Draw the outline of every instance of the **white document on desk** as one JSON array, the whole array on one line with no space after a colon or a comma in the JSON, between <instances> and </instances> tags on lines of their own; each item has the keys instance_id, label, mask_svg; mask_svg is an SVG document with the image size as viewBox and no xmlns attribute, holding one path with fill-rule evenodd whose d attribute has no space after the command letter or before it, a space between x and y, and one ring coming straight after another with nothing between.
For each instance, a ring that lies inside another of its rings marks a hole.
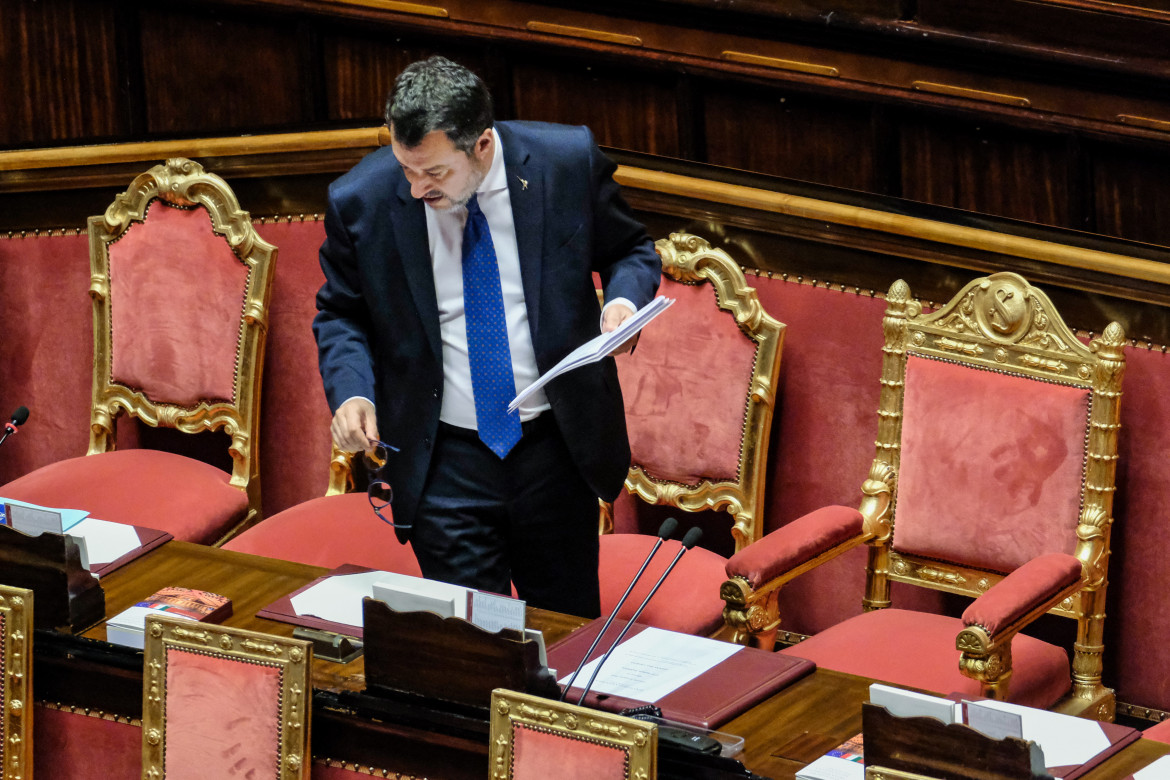
<instances>
[{"instance_id":1,"label":"white document on desk","mask_svg":"<svg viewBox=\"0 0 1170 780\"><path fill-rule=\"evenodd\" d=\"M292 606L297 615L304 616L309 615L333 622L358 627L363 627L363 597L373 596L373 585L395 575L385 572L373 571L360 573L332 576L291 598Z\"/></svg>"},{"instance_id":2,"label":"white document on desk","mask_svg":"<svg viewBox=\"0 0 1170 780\"><path fill-rule=\"evenodd\" d=\"M594 692L620 696L650 703L657 701L711 669L737 652L742 651L745 647L721 641L652 628L647 628L618 646L606 662L590 690ZM600 658L586 665L577 678L576 685L583 686L590 678ZM560 683L567 685L569 677L565 677Z\"/></svg>"},{"instance_id":3,"label":"white document on desk","mask_svg":"<svg viewBox=\"0 0 1170 780\"><path fill-rule=\"evenodd\" d=\"M1133 774L1133 780L1167 780L1170 776L1170 755L1163 756Z\"/></svg>"},{"instance_id":4,"label":"white document on desk","mask_svg":"<svg viewBox=\"0 0 1170 780\"><path fill-rule=\"evenodd\" d=\"M613 331L599 335L571 352L551 369L522 391L510 403L507 411L512 412L519 408L531 395L553 379L569 371L587 364L597 362L610 354L636 335L650 322L673 304L676 300L659 296L640 309Z\"/></svg>"},{"instance_id":5,"label":"white document on desk","mask_svg":"<svg viewBox=\"0 0 1170 780\"><path fill-rule=\"evenodd\" d=\"M985 700L977 703L978 706L1019 714L1022 720L1023 739L1038 743L1042 749L1046 766L1051 767L1073 766L1083 764L1110 747L1111 743L1097 721L1032 708L998 701Z\"/></svg>"},{"instance_id":6,"label":"white document on desk","mask_svg":"<svg viewBox=\"0 0 1170 780\"><path fill-rule=\"evenodd\" d=\"M68 532L69 536L76 537L84 540L89 568L109 563L140 547L141 543L135 526L87 517L72 527Z\"/></svg>"}]
</instances>

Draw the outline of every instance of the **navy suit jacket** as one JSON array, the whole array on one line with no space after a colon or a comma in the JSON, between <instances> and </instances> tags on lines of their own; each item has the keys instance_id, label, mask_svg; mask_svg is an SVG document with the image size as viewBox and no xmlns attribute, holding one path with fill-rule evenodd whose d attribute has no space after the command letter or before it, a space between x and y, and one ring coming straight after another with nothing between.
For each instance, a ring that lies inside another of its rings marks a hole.
<instances>
[{"instance_id":1,"label":"navy suit jacket","mask_svg":"<svg viewBox=\"0 0 1170 780\"><path fill-rule=\"evenodd\" d=\"M353 395L374 399L381 439L402 449L391 457L384 475L393 487L395 522L412 523L428 470L437 431L444 384L438 312L423 203L414 197L390 147L372 153L331 185L320 259L326 280L318 294L314 331L319 349L320 369L331 411ZM599 310L592 274L599 272L607 301L622 296L640 308L652 298L660 281L661 264L642 225L633 218L612 177L616 166L599 151L588 128L524 122L498 122L496 128L502 142L530 329L538 367L543 375L567 353L600 333ZM598 496L611 501L619 492L631 461L622 400L613 358L566 373L545 387L552 413L580 473Z\"/></svg>"}]
</instances>

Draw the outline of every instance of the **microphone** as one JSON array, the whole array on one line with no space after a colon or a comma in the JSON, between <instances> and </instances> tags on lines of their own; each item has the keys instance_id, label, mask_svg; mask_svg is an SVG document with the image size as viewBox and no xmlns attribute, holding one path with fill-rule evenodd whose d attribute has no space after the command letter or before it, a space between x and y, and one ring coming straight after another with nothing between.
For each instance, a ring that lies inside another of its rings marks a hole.
<instances>
[{"instance_id":1,"label":"microphone","mask_svg":"<svg viewBox=\"0 0 1170 780\"><path fill-rule=\"evenodd\" d=\"M564 701L567 694L598 643L617 615L621 608L627 600L652 559L665 540L669 539L677 530L678 522L674 517L668 517L661 525L657 534L658 538L646 559L631 581L625 592L621 597L566 685L563 690L559 700Z\"/></svg>"},{"instance_id":2,"label":"microphone","mask_svg":"<svg viewBox=\"0 0 1170 780\"><path fill-rule=\"evenodd\" d=\"M626 634L646 607L685 552L694 547L702 536L702 529L696 526L691 528L682 539L682 547L663 573L630 619L623 628L614 642L595 667L589 681L584 687L577 703L578 707L582 704L588 692L595 680L601 668L621 642Z\"/></svg>"},{"instance_id":3,"label":"microphone","mask_svg":"<svg viewBox=\"0 0 1170 780\"><path fill-rule=\"evenodd\" d=\"M0 438L1 445L9 436L17 431L18 427L24 424L27 420L29 416L29 411L27 407L22 405L15 410L12 415L10 421L5 424L3 434Z\"/></svg>"}]
</instances>

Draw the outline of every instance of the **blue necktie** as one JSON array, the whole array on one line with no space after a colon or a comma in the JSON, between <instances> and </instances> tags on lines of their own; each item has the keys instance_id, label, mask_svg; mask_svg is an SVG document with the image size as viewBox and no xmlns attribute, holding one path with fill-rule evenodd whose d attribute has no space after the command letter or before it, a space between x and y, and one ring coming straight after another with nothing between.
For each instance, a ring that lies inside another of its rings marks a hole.
<instances>
[{"instance_id":1,"label":"blue necktie","mask_svg":"<svg viewBox=\"0 0 1170 780\"><path fill-rule=\"evenodd\" d=\"M518 414L508 414L507 406L516 393L498 264L487 220L479 206L477 196L473 195L467 205L468 216L463 235L462 264L467 341L479 437L499 458L504 458L521 437L521 426Z\"/></svg>"}]
</instances>

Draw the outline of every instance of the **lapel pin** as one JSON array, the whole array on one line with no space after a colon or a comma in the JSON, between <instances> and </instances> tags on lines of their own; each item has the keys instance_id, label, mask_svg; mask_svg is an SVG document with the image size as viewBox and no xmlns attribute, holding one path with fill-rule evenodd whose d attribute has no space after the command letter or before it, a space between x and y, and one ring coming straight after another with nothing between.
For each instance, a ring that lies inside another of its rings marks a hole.
<instances>
[{"instance_id":1,"label":"lapel pin","mask_svg":"<svg viewBox=\"0 0 1170 780\"><path fill-rule=\"evenodd\" d=\"M528 186L528 181L518 176L517 178L521 184L523 190L527 190Z\"/></svg>"}]
</instances>

